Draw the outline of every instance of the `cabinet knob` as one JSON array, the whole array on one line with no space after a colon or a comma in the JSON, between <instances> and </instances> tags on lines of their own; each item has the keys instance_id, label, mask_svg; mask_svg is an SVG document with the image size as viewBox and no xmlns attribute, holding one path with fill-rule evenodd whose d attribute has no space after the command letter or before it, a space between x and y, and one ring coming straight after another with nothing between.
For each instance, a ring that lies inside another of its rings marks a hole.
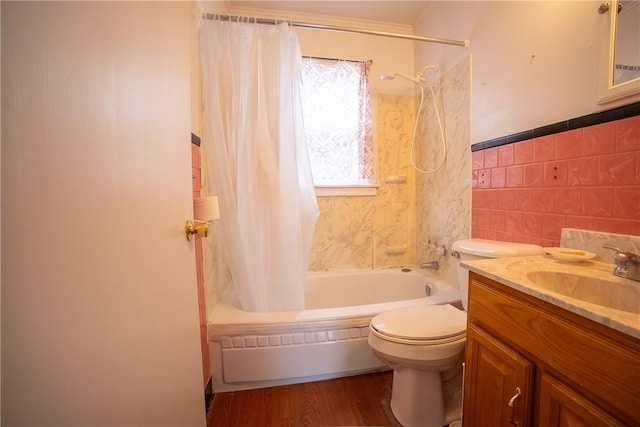
<instances>
[{"instance_id":1,"label":"cabinet knob","mask_svg":"<svg viewBox=\"0 0 640 427\"><path fill-rule=\"evenodd\" d=\"M509 400L507 404L510 409L511 407L510 413L510 417L508 418L508 422L514 426L518 426L519 425L518 421L514 420L514 404L516 400L520 397L522 393L520 388L516 386L516 392L514 396Z\"/></svg>"}]
</instances>

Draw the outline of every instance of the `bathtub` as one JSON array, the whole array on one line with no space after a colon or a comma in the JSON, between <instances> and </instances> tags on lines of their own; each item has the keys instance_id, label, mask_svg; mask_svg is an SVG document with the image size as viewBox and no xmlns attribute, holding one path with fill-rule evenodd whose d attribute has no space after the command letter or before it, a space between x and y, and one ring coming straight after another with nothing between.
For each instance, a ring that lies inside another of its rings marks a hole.
<instances>
[{"instance_id":1,"label":"bathtub","mask_svg":"<svg viewBox=\"0 0 640 427\"><path fill-rule=\"evenodd\" d=\"M367 343L369 321L373 316L384 311L411 306L441 304L459 304L460 295L457 289L439 280L432 273L413 268L310 273L305 284L306 309L301 311L273 312L269 313L241 311L237 297L232 293L225 295L207 318L207 331L214 392L233 391L312 381L386 369L385 365L374 356Z\"/></svg>"}]
</instances>

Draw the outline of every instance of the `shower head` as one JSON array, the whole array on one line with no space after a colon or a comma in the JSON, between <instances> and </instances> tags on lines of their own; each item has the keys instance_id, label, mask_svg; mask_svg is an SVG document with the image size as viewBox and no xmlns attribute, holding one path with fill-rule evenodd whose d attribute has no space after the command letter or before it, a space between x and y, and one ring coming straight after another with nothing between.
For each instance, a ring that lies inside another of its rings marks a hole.
<instances>
[{"instance_id":1,"label":"shower head","mask_svg":"<svg viewBox=\"0 0 640 427\"><path fill-rule=\"evenodd\" d=\"M414 83L420 83L425 80L420 76L412 77L406 74L402 73L393 72L393 73L382 74L380 78L382 79L380 80L391 80L395 79L396 76L401 77Z\"/></svg>"},{"instance_id":2,"label":"shower head","mask_svg":"<svg viewBox=\"0 0 640 427\"><path fill-rule=\"evenodd\" d=\"M426 80L423 75L423 72L430 69L436 70L438 66L433 66L429 65L422 68L415 77L413 77L403 73L393 72L380 75L381 80L393 80L397 76L401 77L414 83L419 84L425 82Z\"/></svg>"}]
</instances>

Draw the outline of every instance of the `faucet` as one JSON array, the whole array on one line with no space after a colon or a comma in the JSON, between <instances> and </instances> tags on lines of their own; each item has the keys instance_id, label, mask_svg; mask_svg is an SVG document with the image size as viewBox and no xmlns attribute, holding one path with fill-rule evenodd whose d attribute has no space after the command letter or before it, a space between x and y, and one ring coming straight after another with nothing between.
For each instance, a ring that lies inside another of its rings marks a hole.
<instances>
[{"instance_id":1,"label":"faucet","mask_svg":"<svg viewBox=\"0 0 640 427\"><path fill-rule=\"evenodd\" d=\"M640 281L640 255L633 253L624 251L616 247L605 244L603 248L617 251L612 257L616 266L613 271L613 274L617 276L637 281Z\"/></svg>"},{"instance_id":2,"label":"faucet","mask_svg":"<svg viewBox=\"0 0 640 427\"><path fill-rule=\"evenodd\" d=\"M439 263L436 259L436 261L433 261L422 263L419 265L420 269L427 269L438 270L439 268Z\"/></svg>"}]
</instances>

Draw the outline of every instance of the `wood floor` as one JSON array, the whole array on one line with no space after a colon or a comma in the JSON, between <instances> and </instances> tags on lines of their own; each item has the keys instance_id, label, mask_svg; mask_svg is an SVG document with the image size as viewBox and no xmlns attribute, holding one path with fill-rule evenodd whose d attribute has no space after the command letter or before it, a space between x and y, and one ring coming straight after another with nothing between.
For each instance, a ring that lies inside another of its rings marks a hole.
<instances>
[{"instance_id":1,"label":"wood floor","mask_svg":"<svg viewBox=\"0 0 640 427\"><path fill-rule=\"evenodd\" d=\"M216 394L207 416L207 427L285 427L289 426L302 427L337 426L382 426L401 427L393 415L389 406L391 395L392 371L376 373L308 383L251 390Z\"/></svg>"}]
</instances>

